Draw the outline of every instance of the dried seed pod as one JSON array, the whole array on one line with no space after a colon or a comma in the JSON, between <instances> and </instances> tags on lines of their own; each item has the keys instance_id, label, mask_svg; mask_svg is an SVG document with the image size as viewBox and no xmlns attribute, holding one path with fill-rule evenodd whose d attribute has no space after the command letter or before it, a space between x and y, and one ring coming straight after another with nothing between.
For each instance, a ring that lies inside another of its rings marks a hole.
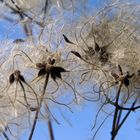
<instances>
[{"instance_id":1,"label":"dried seed pod","mask_svg":"<svg viewBox=\"0 0 140 140\"><path fill-rule=\"evenodd\" d=\"M38 76L42 76L46 74L46 72L45 68L44 68L40 69L40 71L38 72Z\"/></svg>"},{"instance_id":2,"label":"dried seed pod","mask_svg":"<svg viewBox=\"0 0 140 140\"><path fill-rule=\"evenodd\" d=\"M55 59L52 59L51 64L53 65L55 63Z\"/></svg>"},{"instance_id":3,"label":"dried seed pod","mask_svg":"<svg viewBox=\"0 0 140 140\"><path fill-rule=\"evenodd\" d=\"M16 82L17 81L19 81L20 70L19 72L19 70L15 70L14 74Z\"/></svg>"},{"instance_id":4,"label":"dried seed pod","mask_svg":"<svg viewBox=\"0 0 140 140\"><path fill-rule=\"evenodd\" d=\"M64 72L68 72L68 71L61 67L54 67L53 66L52 71Z\"/></svg>"},{"instance_id":5,"label":"dried seed pod","mask_svg":"<svg viewBox=\"0 0 140 140\"><path fill-rule=\"evenodd\" d=\"M95 52L97 52L97 54L100 50L101 49L97 43L95 41Z\"/></svg>"},{"instance_id":6,"label":"dried seed pod","mask_svg":"<svg viewBox=\"0 0 140 140\"><path fill-rule=\"evenodd\" d=\"M17 81L21 80L19 81L25 82L25 80L23 76L21 75L19 70L15 70L15 72L10 75L9 78L9 83L12 84L15 80Z\"/></svg>"},{"instance_id":7,"label":"dried seed pod","mask_svg":"<svg viewBox=\"0 0 140 140\"><path fill-rule=\"evenodd\" d=\"M71 41L63 34L64 39L67 43L71 44L75 44Z\"/></svg>"},{"instance_id":8,"label":"dried seed pod","mask_svg":"<svg viewBox=\"0 0 140 140\"><path fill-rule=\"evenodd\" d=\"M12 73L9 77L9 83L12 84L15 80L14 74Z\"/></svg>"},{"instance_id":9,"label":"dried seed pod","mask_svg":"<svg viewBox=\"0 0 140 140\"><path fill-rule=\"evenodd\" d=\"M128 79L125 77L123 82L126 87L130 86L129 85L129 79Z\"/></svg>"},{"instance_id":10,"label":"dried seed pod","mask_svg":"<svg viewBox=\"0 0 140 140\"><path fill-rule=\"evenodd\" d=\"M48 63L52 65L55 63L55 59L53 58L54 59L50 59L52 58L48 59Z\"/></svg>"},{"instance_id":11,"label":"dried seed pod","mask_svg":"<svg viewBox=\"0 0 140 140\"><path fill-rule=\"evenodd\" d=\"M51 70L54 66L50 64L46 64L45 68L46 72L46 74L52 73L51 72Z\"/></svg>"},{"instance_id":12,"label":"dried seed pod","mask_svg":"<svg viewBox=\"0 0 140 140\"><path fill-rule=\"evenodd\" d=\"M13 43L22 43L26 41L24 40L19 38L19 39L14 40Z\"/></svg>"},{"instance_id":13,"label":"dried seed pod","mask_svg":"<svg viewBox=\"0 0 140 140\"><path fill-rule=\"evenodd\" d=\"M123 73L122 69L120 65L118 65L118 69L121 75L123 75Z\"/></svg>"},{"instance_id":14,"label":"dried seed pod","mask_svg":"<svg viewBox=\"0 0 140 140\"><path fill-rule=\"evenodd\" d=\"M104 55L102 54L107 53L107 46L104 46L100 48L100 55Z\"/></svg>"},{"instance_id":15,"label":"dried seed pod","mask_svg":"<svg viewBox=\"0 0 140 140\"><path fill-rule=\"evenodd\" d=\"M130 78L132 78L135 74L136 73L132 73L130 76L129 72L127 72L127 76L125 77Z\"/></svg>"},{"instance_id":16,"label":"dried seed pod","mask_svg":"<svg viewBox=\"0 0 140 140\"><path fill-rule=\"evenodd\" d=\"M25 80L23 76L21 75L19 75L19 80L20 80L25 83Z\"/></svg>"},{"instance_id":17,"label":"dried seed pod","mask_svg":"<svg viewBox=\"0 0 140 140\"><path fill-rule=\"evenodd\" d=\"M19 70L15 70L14 73L16 75L20 75L20 71Z\"/></svg>"},{"instance_id":18,"label":"dried seed pod","mask_svg":"<svg viewBox=\"0 0 140 140\"><path fill-rule=\"evenodd\" d=\"M82 57L79 53L75 51L71 51L71 53L72 53L81 59Z\"/></svg>"},{"instance_id":19,"label":"dried seed pod","mask_svg":"<svg viewBox=\"0 0 140 140\"><path fill-rule=\"evenodd\" d=\"M33 111L37 111L38 107L34 108L35 107L30 107L30 110Z\"/></svg>"},{"instance_id":20,"label":"dried seed pod","mask_svg":"<svg viewBox=\"0 0 140 140\"><path fill-rule=\"evenodd\" d=\"M61 78L61 74L58 72L53 72L51 73L51 77L55 82L56 78L62 79Z\"/></svg>"},{"instance_id":21,"label":"dried seed pod","mask_svg":"<svg viewBox=\"0 0 140 140\"><path fill-rule=\"evenodd\" d=\"M54 81L56 80L56 78L62 79L61 78L61 72L67 72L64 68L60 67L53 67L51 70L51 76Z\"/></svg>"},{"instance_id":22,"label":"dried seed pod","mask_svg":"<svg viewBox=\"0 0 140 140\"><path fill-rule=\"evenodd\" d=\"M99 59L102 63L106 63L107 62L109 58L109 54L106 52L105 52L101 54L99 58Z\"/></svg>"}]
</instances>

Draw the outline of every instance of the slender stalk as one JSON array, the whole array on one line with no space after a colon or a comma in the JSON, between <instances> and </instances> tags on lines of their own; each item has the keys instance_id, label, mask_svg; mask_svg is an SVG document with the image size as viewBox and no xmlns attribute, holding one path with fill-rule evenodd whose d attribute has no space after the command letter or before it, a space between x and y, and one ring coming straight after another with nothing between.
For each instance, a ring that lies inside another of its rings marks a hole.
<instances>
[{"instance_id":1,"label":"slender stalk","mask_svg":"<svg viewBox=\"0 0 140 140\"><path fill-rule=\"evenodd\" d=\"M51 120L50 115L52 115L48 106L47 105L46 103L46 112L48 117L48 121L47 124L50 137L50 140L55 140L53 130L52 124Z\"/></svg>"},{"instance_id":2,"label":"slender stalk","mask_svg":"<svg viewBox=\"0 0 140 140\"><path fill-rule=\"evenodd\" d=\"M32 140L32 139L36 125L38 117L40 110L40 109L42 105L43 99L44 99L45 91L46 90L49 78L49 74L47 74L45 80L44 86L42 94L40 101L40 103L35 115L34 122L33 120L33 125L30 133L29 138L28 140Z\"/></svg>"},{"instance_id":3,"label":"slender stalk","mask_svg":"<svg viewBox=\"0 0 140 140\"><path fill-rule=\"evenodd\" d=\"M117 133L124 123L132 111L133 110L129 110L121 122L118 126L116 130L116 134ZM137 101L137 100L136 98L131 107L133 108L135 105Z\"/></svg>"},{"instance_id":4,"label":"slender stalk","mask_svg":"<svg viewBox=\"0 0 140 140\"><path fill-rule=\"evenodd\" d=\"M54 137L53 130L52 123L49 117L48 123L48 127L50 136L50 140L55 140Z\"/></svg>"},{"instance_id":5,"label":"slender stalk","mask_svg":"<svg viewBox=\"0 0 140 140\"><path fill-rule=\"evenodd\" d=\"M2 133L6 140L10 140L6 133L4 132Z\"/></svg>"},{"instance_id":6,"label":"slender stalk","mask_svg":"<svg viewBox=\"0 0 140 140\"><path fill-rule=\"evenodd\" d=\"M121 109L120 108L118 115L117 123L116 124L116 128L118 128L121 118L123 110ZM123 107L123 100L121 106Z\"/></svg>"},{"instance_id":7,"label":"slender stalk","mask_svg":"<svg viewBox=\"0 0 140 140\"><path fill-rule=\"evenodd\" d=\"M121 82L116 96L116 102L115 100L116 107L115 105L116 108L115 109L113 121L112 130L111 134L112 136L111 140L114 140L116 135L117 134L115 130L116 130L116 126L118 115L119 107L117 106L118 104L119 99L122 85L123 85L123 82Z\"/></svg>"},{"instance_id":8,"label":"slender stalk","mask_svg":"<svg viewBox=\"0 0 140 140\"><path fill-rule=\"evenodd\" d=\"M28 103L25 91L24 87L21 81L19 81L21 87L23 91L24 97L24 99L28 107L30 108L30 104Z\"/></svg>"}]
</instances>

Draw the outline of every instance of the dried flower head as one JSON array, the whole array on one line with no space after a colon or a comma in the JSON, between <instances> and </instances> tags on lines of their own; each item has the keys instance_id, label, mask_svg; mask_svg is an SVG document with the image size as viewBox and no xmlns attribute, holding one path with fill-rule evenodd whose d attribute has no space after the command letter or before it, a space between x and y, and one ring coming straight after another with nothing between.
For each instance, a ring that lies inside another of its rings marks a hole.
<instances>
[{"instance_id":1,"label":"dried flower head","mask_svg":"<svg viewBox=\"0 0 140 140\"><path fill-rule=\"evenodd\" d=\"M139 6L131 3L126 3L115 1L115 2L104 8L100 11L94 15L90 17L87 21L83 20L78 24L74 27L77 29L75 34L73 38L63 34L65 42L71 47L71 53L74 54L78 61L77 61L80 66L79 68L83 66L83 72L81 72L81 81L87 83L87 81L94 83L97 83L93 92L97 91L97 86L99 89L98 93L109 94L111 90L118 86L119 81L123 81L124 85L122 89L123 92L129 94L129 96L137 93L139 89L135 86L140 84L138 79L138 73L140 66L140 55L138 38L140 33L139 28ZM119 75L119 67L123 73Z\"/></svg>"}]
</instances>

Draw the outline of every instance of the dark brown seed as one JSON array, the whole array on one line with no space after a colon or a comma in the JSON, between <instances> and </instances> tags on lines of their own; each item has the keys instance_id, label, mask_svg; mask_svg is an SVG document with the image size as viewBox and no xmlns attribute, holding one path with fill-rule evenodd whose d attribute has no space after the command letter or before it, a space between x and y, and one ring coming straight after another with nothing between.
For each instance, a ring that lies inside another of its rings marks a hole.
<instances>
[{"instance_id":1,"label":"dark brown seed","mask_svg":"<svg viewBox=\"0 0 140 140\"><path fill-rule=\"evenodd\" d=\"M67 43L71 44L75 44L71 41L63 34L64 39Z\"/></svg>"},{"instance_id":2,"label":"dark brown seed","mask_svg":"<svg viewBox=\"0 0 140 140\"><path fill-rule=\"evenodd\" d=\"M61 67L52 67L51 72L51 76L54 81L56 80L56 78L62 79L61 78L61 72L68 72L68 71Z\"/></svg>"},{"instance_id":3,"label":"dark brown seed","mask_svg":"<svg viewBox=\"0 0 140 140\"><path fill-rule=\"evenodd\" d=\"M107 46L104 46L100 48L101 50L100 51L100 55L104 55L102 54L107 53Z\"/></svg>"},{"instance_id":4,"label":"dark brown seed","mask_svg":"<svg viewBox=\"0 0 140 140\"><path fill-rule=\"evenodd\" d=\"M120 65L118 65L118 68L121 75L123 75L123 73L122 69Z\"/></svg>"},{"instance_id":5,"label":"dark brown seed","mask_svg":"<svg viewBox=\"0 0 140 140\"><path fill-rule=\"evenodd\" d=\"M52 59L51 61L51 65L53 65L55 63L55 59Z\"/></svg>"},{"instance_id":6,"label":"dark brown seed","mask_svg":"<svg viewBox=\"0 0 140 140\"><path fill-rule=\"evenodd\" d=\"M30 107L30 110L33 111L37 111L38 107L34 108L35 107Z\"/></svg>"},{"instance_id":7,"label":"dark brown seed","mask_svg":"<svg viewBox=\"0 0 140 140\"><path fill-rule=\"evenodd\" d=\"M48 63L52 65L55 63L55 59L50 59L52 58L48 59Z\"/></svg>"},{"instance_id":8,"label":"dark brown seed","mask_svg":"<svg viewBox=\"0 0 140 140\"><path fill-rule=\"evenodd\" d=\"M22 39L21 39L17 39L12 42L14 43L22 43L26 41Z\"/></svg>"},{"instance_id":9,"label":"dark brown seed","mask_svg":"<svg viewBox=\"0 0 140 140\"><path fill-rule=\"evenodd\" d=\"M129 85L129 81L125 76L124 80L124 84L127 88Z\"/></svg>"},{"instance_id":10,"label":"dark brown seed","mask_svg":"<svg viewBox=\"0 0 140 140\"><path fill-rule=\"evenodd\" d=\"M100 49L99 45L95 42L95 52L99 52L100 50Z\"/></svg>"},{"instance_id":11,"label":"dark brown seed","mask_svg":"<svg viewBox=\"0 0 140 140\"><path fill-rule=\"evenodd\" d=\"M9 83L12 84L15 80L14 74L12 73L9 77Z\"/></svg>"},{"instance_id":12,"label":"dark brown seed","mask_svg":"<svg viewBox=\"0 0 140 140\"><path fill-rule=\"evenodd\" d=\"M23 76L21 75L19 75L19 80L22 80L20 81L25 82L25 80Z\"/></svg>"},{"instance_id":13,"label":"dark brown seed","mask_svg":"<svg viewBox=\"0 0 140 140\"><path fill-rule=\"evenodd\" d=\"M79 53L75 51L71 51L71 53L72 53L77 56L77 57L82 58L82 57Z\"/></svg>"},{"instance_id":14,"label":"dark brown seed","mask_svg":"<svg viewBox=\"0 0 140 140\"><path fill-rule=\"evenodd\" d=\"M62 72L66 72L68 71L61 67L54 67L53 66L52 71L57 71L61 73Z\"/></svg>"},{"instance_id":15,"label":"dark brown seed","mask_svg":"<svg viewBox=\"0 0 140 140\"><path fill-rule=\"evenodd\" d=\"M128 78L132 78L135 74L133 72L130 76L129 74L129 72L126 77Z\"/></svg>"},{"instance_id":16,"label":"dark brown seed","mask_svg":"<svg viewBox=\"0 0 140 140\"><path fill-rule=\"evenodd\" d=\"M55 82L56 78L62 79L61 78L61 73L57 72L53 73L54 72L51 73L51 77Z\"/></svg>"},{"instance_id":17,"label":"dark brown seed","mask_svg":"<svg viewBox=\"0 0 140 140\"><path fill-rule=\"evenodd\" d=\"M108 61L109 57L108 53L104 52L102 55L101 54L99 58L102 63L106 63Z\"/></svg>"},{"instance_id":18,"label":"dark brown seed","mask_svg":"<svg viewBox=\"0 0 140 140\"><path fill-rule=\"evenodd\" d=\"M38 76L42 76L46 74L46 72L45 68L43 68L38 72Z\"/></svg>"}]
</instances>

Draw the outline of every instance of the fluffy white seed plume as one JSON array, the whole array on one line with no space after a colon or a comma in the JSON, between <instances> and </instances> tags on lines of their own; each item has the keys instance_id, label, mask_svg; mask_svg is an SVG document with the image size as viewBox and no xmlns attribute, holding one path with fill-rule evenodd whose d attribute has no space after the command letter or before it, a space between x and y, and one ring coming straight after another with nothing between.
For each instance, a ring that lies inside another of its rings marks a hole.
<instances>
[{"instance_id":1,"label":"fluffy white seed plume","mask_svg":"<svg viewBox=\"0 0 140 140\"><path fill-rule=\"evenodd\" d=\"M93 88L93 92L109 93L111 93L108 91L114 88L111 88L119 85L117 84L123 80L124 84L122 90L125 93L131 95L139 92L138 88L140 83L139 82L140 57L139 38L140 32L139 27L140 15L139 17L140 8L139 4L115 1L98 12L89 18L85 19L81 19L81 22L75 26L75 34L71 33L74 37L68 36L68 37L73 43L67 41L65 42L71 46L71 50L76 52L72 52L80 63L77 64L81 65L86 70L81 73L81 81L86 83L88 80L92 85L96 84ZM121 67L122 73L120 70ZM79 58L79 54L81 55Z\"/></svg>"},{"instance_id":2,"label":"fluffy white seed plume","mask_svg":"<svg viewBox=\"0 0 140 140\"><path fill-rule=\"evenodd\" d=\"M6 112L6 109L10 109L11 113L13 114L6 119L8 127L10 123L18 124L20 128L21 127L25 128L29 127L33 120L34 116L34 112L38 107L43 89L44 85L45 78L45 74L39 74L39 71L44 67L40 67L40 64L43 65L45 64L45 68L49 71L47 67L53 68L59 68L53 73L57 75L53 76L50 74L47 88L44 95L43 100L42 106L49 105L47 106L56 107L61 106L71 111L68 106L78 99L73 86L74 84L70 74L71 66L69 65L69 61L66 60L67 56L66 49L57 46L57 50L53 47L48 49L45 45L36 45L32 43L27 41L18 43L9 41L11 42L1 43L3 47L1 47L1 52L5 54L4 57L5 58L1 57L0 81L1 85L0 96L2 101L4 101L0 103L7 106L4 108L2 107L0 108L2 112ZM39 118L45 120L48 118L41 115L40 113ZM20 123L21 118L23 121ZM66 98L66 100L61 100ZM56 71L59 70L60 72Z\"/></svg>"}]
</instances>

